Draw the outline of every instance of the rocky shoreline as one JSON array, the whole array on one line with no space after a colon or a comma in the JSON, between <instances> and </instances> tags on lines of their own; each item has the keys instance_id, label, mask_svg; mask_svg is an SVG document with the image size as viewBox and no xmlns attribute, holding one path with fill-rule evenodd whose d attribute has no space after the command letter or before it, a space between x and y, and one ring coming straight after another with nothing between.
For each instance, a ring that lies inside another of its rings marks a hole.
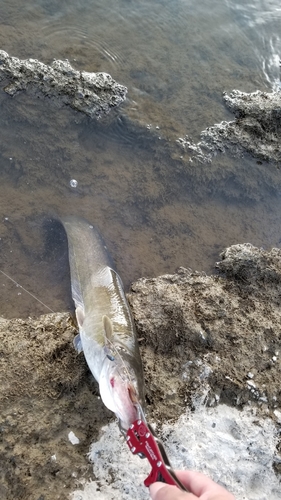
<instances>
[{"instance_id":1,"label":"rocky shoreline","mask_svg":"<svg viewBox=\"0 0 281 500\"><path fill-rule=\"evenodd\" d=\"M198 401L210 407L220 407L223 403L241 410L245 406L254 408L259 421L270 418L279 433L281 428L281 392L280 388L281 350L280 310L281 296L281 250L273 249L269 252L245 244L229 247L222 253L220 262L216 265L217 273L211 276L188 269L181 268L174 274L149 279L143 278L134 283L128 296L135 318L144 366L147 396L147 412L150 420L155 422L159 428L167 422L173 422L186 412L196 408ZM0 356L1 452L1 498L8 500L16 498L42 499L67 498L75 486L77 479L96 479L86 457L91 442L98 438L101 427L112 419L111 413L104 408L99 398L97 388L89 373L82 356L77 356L72 346L75 328L70 315L57 313L34 319L0 320L1 351ZM272 466L279 477L281 473L281 443L279 438ZM72 445L69 436L71 430L78 438L80 444Z\"/></svg>"},{"instance_id":2,"label":"rocky shoreline","mask_svg":"<svg viewBox=\"0 0 281 500\"><path fill-rule=\"evenodd\" d=\"M134 283L129 297L140 336L144 338L145 345L153 352L153 364L159 367L160 373L155 369L149 380L148 391L152 391L153 383L157 380L157 387L164 368L168 377L174 378L177 382L172 399L178 409L186 401L191 402L202 391L207 391L206 401L208 405L216 405L219 401L241 408L250 401L255 402L262 411L272 413L274 419L274 410L281 407L281 394L279 380L281 365L281 250L273 249L269 252L256 248L248 243L227 248L221 255L222 259L216 266L218 274L210 276L181 267L176 274L147 279L143 278ZM165 394L170 393L163 382L153 395L153 400L157 399L157 407L163 416L167 410Z\"/></svg>"}]
</instances>

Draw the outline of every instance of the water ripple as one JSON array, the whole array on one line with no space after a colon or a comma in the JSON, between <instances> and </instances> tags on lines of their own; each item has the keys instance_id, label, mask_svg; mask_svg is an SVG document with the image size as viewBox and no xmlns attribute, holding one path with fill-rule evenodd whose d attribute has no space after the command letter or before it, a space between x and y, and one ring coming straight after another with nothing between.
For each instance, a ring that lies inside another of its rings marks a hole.
<instances>
[{"instance_id":1,"label":"water ripple","mask_svg":"<svg viewBox=\"0 0 281 500\"><path fill-rule=\"evenodd\" d=\"M253 44L254 50L260 63L262 75L274 90L280 90L280 66L281 44L280 31L281 13L280 0L261 0L254 2L246 2L243 0L226 0L226 3L233 13L236 24L239 25L248 38Z\"/></svg>"},{"instance_id":2,"label":"water ripple","mask_svg":"<svg viewBox=\"0 0 281 500\"><path fill-rule=\"evenodd\" d=\"M92 49L114 65L121 66L121 67L125 65L125 58L118 51L118 49L112 47L103 40L100 36L96 35L92 32L89 34L88 30L74 25L63 25L60 22L48 24L42 29L42 37L47 45L54 45L57 47L62 47L66 46L71 47L74 56L82 50L84 51L88 49L92 51ZM91 59L95 58L92 52Z\"/></svg>"}]
</instances>

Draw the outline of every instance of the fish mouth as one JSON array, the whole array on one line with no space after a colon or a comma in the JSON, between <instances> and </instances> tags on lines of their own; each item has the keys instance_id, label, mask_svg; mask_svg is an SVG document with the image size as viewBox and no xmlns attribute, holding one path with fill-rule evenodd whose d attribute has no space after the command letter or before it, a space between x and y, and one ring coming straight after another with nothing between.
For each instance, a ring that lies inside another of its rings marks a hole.
<instances>
[{"instance_id":1,"label":"fish mouth","mask_svg":"<svg viewBox=\"0 0 281 500\"><path fill-rule=\"evenodd\" d=\"M129 384L128 389L127 387L129 399L131 404L131 413L130 418L125 421L120 418L119 416L119 427L122 433L126 436L128 430L132 423L140 419L146 422L144 411L142 406L139 400L136 389L135 388L132 384Z\"/></svg>"},{"instance_id":2,"label":"fish mouth","mask_svg":"<svg viewBox=\"0 0 281 500\"><path fill-rule=\"evenodd\" d=\"M131 384L128 387L128 391L129 397L133 405L138 405L139 403L135 387Z\"/></svg>"},{"instance_id":3,"label":"fish mouth","mask_svg":"<svg viewBox=\"0 0 281 500\"><path fill-rule=\"evenodd\" d=\"M140 405L135 387L131 384L128 384L125 390L121 396L122 400L120 399L121 404L118 409L120 410L115 414L118 416L120 429L124 432L128 432L127 431L132 423L139 418L140 412Z\"/></svg>"},{"instance_id":4,"label":"fish mouth","mask_svg":"<svg viewBox=\"0 0 281 500\"><path fill-rule=\"evenodd\" d=\"M106 360L100 379L99 384L100 394L104 404L116 415L119 421L119 428L126 433L130 426L135 420L139 419L143 412L141 409L141 404L138 392L137 382L131 378L132 379L127 378L118 365L112 366L114 362Z\"/></svg>"},{"instance_id":5,"label":"fish mouth","mask_svg":"<svg viewBox=\"0 0 281 500\"><path fill-rule=\"evenodd\" d=\"M116 415L118 416L120 429L125 432L129 429L130 425L137 420L144 418L144 413L140 401L137 390L133 383L129 382L123 386L119 394L116 394L116 400L119 412L117 410Z\"/></svg>"},{"instance_id":6,"label":"fish mouth","mask_svg":"<svg viewBox=\"0 0 281 500\"><path fill-rule=\"evenodd\" d=\"M122 434L126 437L128 430L133 423L137 420L141 420L146 421L145 418L143 409L137 397L136 392L134 387L128 386L128 394L131 405L129 413L126 411L127 418L124 418L124 416L118 415L118 421L120 430Z\"/></svg>"},{"instance_id":7,"label":"fish mouth","mask_svg":"<svg viewBox=\"0 0 281 500\"><path fill-rule=\"evenodd\" d=\"M137 415L136 419L140 419L144 420L145 419L144 412L142 405L140 401L136 390L134 386L130 385L128 388L128 394L133 406L135 407Z\"/></svg>"}]
</instances>

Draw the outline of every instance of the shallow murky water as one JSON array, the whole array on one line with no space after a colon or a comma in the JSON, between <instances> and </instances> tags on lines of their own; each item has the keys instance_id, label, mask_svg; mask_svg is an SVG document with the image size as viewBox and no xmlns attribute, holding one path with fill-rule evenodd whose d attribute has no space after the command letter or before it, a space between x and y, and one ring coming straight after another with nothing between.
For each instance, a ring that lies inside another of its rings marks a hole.
<instances>
[{"instance_id":1,"label":"shallow murky water","mask_svg":"<svg viewBox=\"0 0 281 500\"><path fill-rule=\"evenodd\" d=\"M0 196L0 267L54 311L71 308L66 242L62 230L54 220L58 215L79 214L98 226L106 241L126 286L140 276L154 276L173 271L180 265L210 272L221 250L230 244L248 241L258 246L279 246L281 238L279 216L281 205L281 181L279 171L270 164L259 165L251 158L216 157L211 165L189 164L175 141L187 134L197 140L202 129L232 116L223 103L222 92L237 89L250 92L258 89L267 91L279 85L280 24L281 10L277 1L213 1L211 9L208 0L139 1L111 0L102 1L72 1L28 0L22 4L15 0L2 0L0 10L0 47L11 55L24 59L31 57L49 64L53 59L68 59L75 69L109 72L114 79L128 87L127 102L106 120L95 122L68 108L60 109L47 99L35 99L23 92L12 98L0 90L0 159L1 173ZM0 279L0 314L9 317L33 315L48 311L3 275ZM74 179L78 182L75 188L69 183Z\"/></svg>"}]
</instances>

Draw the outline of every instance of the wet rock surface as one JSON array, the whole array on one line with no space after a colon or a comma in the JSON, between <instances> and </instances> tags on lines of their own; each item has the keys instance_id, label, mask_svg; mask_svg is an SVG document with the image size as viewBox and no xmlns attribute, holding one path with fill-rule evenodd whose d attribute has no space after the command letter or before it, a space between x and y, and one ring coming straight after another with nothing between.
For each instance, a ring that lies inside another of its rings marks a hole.
<instances>
[{"instance_id":1,"label":"wet rock surface","mask_svg":"<svg viewBox=\"0 0 281 500\"><path fill-rule=\"evenodd\" d=\"M281 92L274 91L270 93L258 91L251 93L242 92L237 89L228 95L225 91L223 96L226 105L235 115L236 119L233 121L224 121L208 128L201 133L201 141L196 144L187 136L178 140L179 144L195 158L199 161L204 162L209 162L213 156L220 152L229 152L233 155L241 155L248 153L263 161L272 161L276 163L280 162L281 158Z\"/></svg>"},{"instance_id":2,"label":"wet rock surface","mask_svg":"<svg viewBox=\"0 0 281 500\"><path fill-rule=\"evenodd\" d=\"M180 406L187 402L191 404L195 397L206 394L206 404L213 405L219 401L228 404L242 407L250 401L257 403L261 411L272 412L281 406L281 394L279 380L281 365L281 297L281 250L273 249L269 252L256 248L249 244L231 246L222 253L222 259L217 265L218 275L209 276L188 269L180 268L176 274L159 277L155 279L140 279L133 285L130 299L140 336L153 357L153 370L149 370L147 385L149 399L153 401L160 415L171 417L169 400L175 405L174 413L180 412ZM165 371L168 388L164 382L158 384Z\"/></svg>"},{"instance_id":3,"label":"wet rock surface","mask_svg":"<svg viewBox=\"0 0 281 500\"><path fill-rule=\"evenodd\" d=\"M21 60L15 57L11 57L4 51L0 49L0 80L9 80L3 84L5 92L11 96L13 96L20 91L26 90L34 93L37 97L44 96L55 101L57 105L68 105L77 110L84 113L92 118L99 118L109 113L110 109L118 106L125 100L127 91L126 87L116 82L109 74L101 72L97 73L93 73L75 70L68 61L55 60L51 65L47 65L35 59L31 59Z\"/></svg>"},{"instance_id":4,"label":"wet rock surface","mask_svg":"<svg viewBox=\"0 0 281 500\"><path fill-rule=\"evenodd\" d=\"M171 425L187 410L194 411L202 402L210 407L223 403L238 409L249 407L255 411L260 426L266 417L279 429L281 424L281 393L280 389L281 347L280 313L281 291L281 250L273 249L268 252L248 244L230 246L221 255L216 274L211 276L188 269L181 268L174 274L151 279L143 278L134 283L128 296L135 318L144 367L147 398L147 414L150 421L155 422L161 436L161 426L169 421ZM1 479L1 498L6 500L23 499L65 499L84 480L97 480L87 457L90 444L99 439L101 426L115 419L100 401L96 385L88 371L83 356L77 356L71 343L76 331L69 313L42 316L37 319L15 320L0 320L0 331ZM275 473L280 476L280 440L276 447ZM80 444L71 444L69 436L72 430Z\"/></svg>"}]
</instances>

